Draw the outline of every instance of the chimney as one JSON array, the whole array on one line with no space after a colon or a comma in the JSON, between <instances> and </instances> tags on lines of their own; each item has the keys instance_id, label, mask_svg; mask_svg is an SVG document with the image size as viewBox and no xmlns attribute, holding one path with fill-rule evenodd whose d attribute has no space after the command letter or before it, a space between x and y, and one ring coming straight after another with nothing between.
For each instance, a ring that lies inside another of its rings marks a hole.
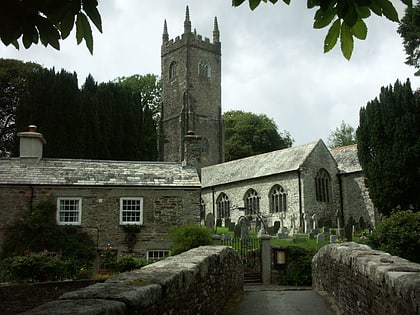
<instances>
[{"instance_id":1,"label":"chimney","mask_svg":"<svg viewBox=\"0 0 420 315\"><path fill-rule=\"evenodd\" d=\"M47 142L41 133L36 132L37 126L33 125L29 125L29 130L26 132L20 132L16 135L20 138L20 158L29 161L34 162L38 162L42 157L43 145Z\"/></svg>"},{"instance_id":2,"label":"chimney","mask_svg":"<svg viewBox=\"0 0 420 315\"><path fill-rule=\"evenodd\" d=\"M194 167L196 168L200 178L201 178L202 151L202 137L196 134L192 131L188 131L184 138L184 158L183 165L186 166Z\"/></svg>"}]
</instances>

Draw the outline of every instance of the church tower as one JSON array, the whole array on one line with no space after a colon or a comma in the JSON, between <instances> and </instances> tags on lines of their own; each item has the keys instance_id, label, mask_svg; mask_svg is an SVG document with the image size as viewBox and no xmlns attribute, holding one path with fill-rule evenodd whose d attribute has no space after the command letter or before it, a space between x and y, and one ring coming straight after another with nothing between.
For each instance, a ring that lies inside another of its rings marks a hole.
<instances>
[{"instance_id":1,"label":"church tower","mask_svg":"<svg viewBox=\"0 0 420 315\"><path fill-rule=\"evenodd\" d=\"M207 166L223 162L224 158L223 145L223 131L221 109L221 46L217 18L214 19L212 43L208 38L204 38L191 30L191 24L188 5L187 5L184 24L184 33L174 39L169 40L168 27L165 19L162 39L161 58L162 98L161 135L164 139L160 145L160 156L163 161L184 161L184 139L186 135L194 134L201 137L201 166Z\"/></svg>"}]
</instances>

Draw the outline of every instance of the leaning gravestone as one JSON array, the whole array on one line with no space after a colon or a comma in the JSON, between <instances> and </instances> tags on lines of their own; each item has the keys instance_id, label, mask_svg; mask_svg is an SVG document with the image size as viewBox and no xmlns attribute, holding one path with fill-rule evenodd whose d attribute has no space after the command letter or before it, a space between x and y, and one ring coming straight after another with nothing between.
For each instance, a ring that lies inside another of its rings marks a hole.
<instances>
[{"instance_id":1,"label":"leaning gravestone","mask_svg":"<svg viewBox=\"0 0 420 315\"><path fill-rule=\"evenodd\" d=\"M208 213L206 216L205 221L205 225L209 230L213 232L214 228L214 215L212 213Z\"/></svg>"}]
</instances>

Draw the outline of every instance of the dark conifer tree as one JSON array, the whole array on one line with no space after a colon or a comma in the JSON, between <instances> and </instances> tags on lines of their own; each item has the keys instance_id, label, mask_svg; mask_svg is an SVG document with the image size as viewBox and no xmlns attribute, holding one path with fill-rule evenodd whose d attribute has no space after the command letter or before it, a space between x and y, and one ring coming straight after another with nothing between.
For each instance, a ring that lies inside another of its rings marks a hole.
<instances>
[{"instance_id":1,"label":"dark conifer tree","mask_svg":"<svg viewBox=\"0 0 420 315\"><path fill-rule=\"evenodd\" d=\"M419 95L412 92L409 80L402 85L398 80L394 86L382 87L379 97L369 102L366 106L361 108L359 126L357 130L358 157L365 174L365 180L371 198L380 213L387 215L394 209L398 207L405 209L411 208L418 211L420 203L420 195L418 191L420 184L420 103Z\"/></svg>"}]
</instances>

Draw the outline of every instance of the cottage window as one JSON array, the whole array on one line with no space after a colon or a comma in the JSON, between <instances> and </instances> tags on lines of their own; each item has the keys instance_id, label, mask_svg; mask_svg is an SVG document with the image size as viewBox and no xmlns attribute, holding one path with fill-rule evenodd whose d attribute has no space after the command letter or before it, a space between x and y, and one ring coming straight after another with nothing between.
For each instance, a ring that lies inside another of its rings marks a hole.
<instances>
[{"instance_id":1,"label":"cottage window","mask_svg":"<svg viewBox=\"0 0 420 315\"><path fill-rule=\"evenodd\" d=\"M67 198L57 198L57 224L62 225L81 225L82 198L65 197Z\"/></svg>"},{"instance_id":2,"label":"cottage window","mask_svg":"<svg viewBox=\"0 0 420 315\"><path fill-rule=\"evenodd\" d=\"M269 195L270 201L270 213L286 212L287 208L287 195L283 188L279 185L275 185L271 190Z\"/></svg>"},{"instance_id":3,"label":"cottage window","mask_svg":"<svg viewBox=\"0 0 420 315\"><path fill-rule=\"evenodd\" d=\"M120 224L136 224L140 225L143 224L143 198L120 198Z\"/></svg>"},{"instance_id":4,"label":"cottage window","mask_svg":"<svg viewBox=\"0 0 420 315\"><path fill-rule=\"evenodd\" d=\"M230 201L228 197L225 193L221 193L217 199L217 213L218 219L227 218L231 217L230 216Z\"/></svg>"},{"instance_id":5,"label":"cottage window","mask_svg":"<svg viewBox=\"0 0 420 315\"><path fill-rule=\"evenodd\" d=\"M177 64L174 60L170 65L169 70L169 79L174 79L177 75Z\"/></svg>"},{"instance_id":6,"label":"cottage window","mask_svg":"<svg viewBox=\"0 0 420 315\"><path fill-rule=\"evenodd\" d=\"M209 78L210 76L210 67L209 63L205 60L201 60L198 65L198 73L199 77Z\"/></svg>"},{"instance_id":7,"label":"cottage window","mask_svg":"<svg viewBox=\"0 0 420 315\"><path fill-rule=\"evenodd\" d=\"M147 261L157 261L165 258L169 256L170 252L169 250L148 250L147 253Z\"/></svg>"},{"instance_id":8,"label":"cottage window","mask_svg":"<svg viewBox=\"0 0 420 315\"><path fill-rule=\"evenodd\" d=\"M256 214L260 212L259 198L257 193L254 189L250 189L245 195L244 199L245 207L245 215L251 215Z\"/></svg>"},{"instance_id":9,"label":"cottage window","mask_svg":"<svg viewBox=\"0 0 420 315\"><path fill-rule=\"evenodd\" d=\"M315 178L316 198L317 201L324 202L331 202L331 181L330 176L326 170L324 169L320 169L317 174Z\"/></svg>"}]
</instances>

